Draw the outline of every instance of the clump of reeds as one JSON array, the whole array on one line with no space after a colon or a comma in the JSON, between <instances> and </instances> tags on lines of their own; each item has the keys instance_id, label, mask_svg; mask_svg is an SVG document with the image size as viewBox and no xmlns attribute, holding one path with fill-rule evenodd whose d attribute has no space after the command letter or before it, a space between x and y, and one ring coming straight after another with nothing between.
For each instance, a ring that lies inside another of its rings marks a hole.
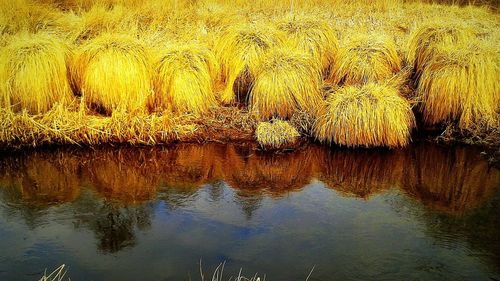
<instances>
[{"instance_id":1,"label":"clump of reeds","mask_svg":"<svg viewBox=\"0 0 500 281\"><path fill-rule=\"evenodd\" d=\"M79 21L77 29L76 40L89 40L98 37L101 33L112 32L118 29L125 29L125 25L127 24L127 17L131 17L130 12L128 15L126 9L123 5L106 5L105 2L96 2L85 11L82 11L79 17Z\"/></svg>"},{"instance_id":2,"label":"clump of reeds","mask_svg":"<svg viewBox=\"0 0 500 281\"><path fill-rule=\"evenodd\" d=\"M256 67L255 74L255 81L252 89L250 95L251 108L263 119L274 117L279 117L284 118L291 117L294 112L301 110L308 112L314 112L322 102L322 97L320 89L321 85L321 76L316 64L307 53L301 52L296 52L288 48L277 48L272 50L262 57Z\"/></svg>"},{"instance_id":3,"label":"clump of reeds","mask_svg":"<svg viewBox=\"0 0 500 281\"><path fill-rule=\"evenodd\" d=\"M108 114L116 110L132 112L146 112L149 104L153 100L152 77L151 65L147 48L138 40L130 35L106 33L94 39L88 41L77 50L72 66L72 78L78 91L84 96L89 105L104 111Z\"/></svg>"},{"instance_id":4,"label":"clump of reeds","mask_svg":"<svg viewBox=\"0 0 500 281\"><path fill-rule=\"evenodd\" d=\"M107 143L150 144L168 143L176 139L185 137L192 134L197 128L190 119L174 117L166 113L160 114L142 115L138 116L122 112L114 112L110 117L88 114L81 108L77 111L71 111L62 105L56 105L44 115L30 115L25 112L16 114L6 109L0 109L0 148L13 148L27 146L35 147L50 144L74 144L95 145Z\"/></svg>"},{"instance_id":5,"label":"clump of reeds","mask_svg":"<svg viewBox=\"0 0 500 281\"><path fill-rule=\"evenodd\" d=\"M246 25L239 25L228 29L222 33L214 49L217 58L221 66L221 78L224 85L224 89L219 99L225 104L235 102L237 96L235 92L243 91L244 98L246 98L245 89L248 89L253 80L253 77L256 71L258 62L267 51L274 46L283 41L282 37L277 31L270 27L265 25L248 24Z\"/></svg>"},{"instance_id":6,"label":"clump of reeds","mask_svg":"<svg viewBox=\"0 0 500 281\"><path fill-rule=\"evenodd\" d=\"M411 131L415 124L415 119L409 103L399 95L397 89L387 85L371 83L361 86L347 86L330 93L323 108L318 117L314 126L314 134L320 141L353 147L360 146L369 147L376 146L399 147L404 146L409 143Z\"/></svg>"},{"instance_id":7,"label":"clump of reeds","mask_svg":"<svg viewBox=\"0 0 500 281\"><path fill-rule=\"evenodd\" d=\"M16 111L25 110L32 114L47 112L56 102L63 103L69 103L72 99L72 95L70 85L68 80L67 63L69 52L68 46L62 41L54 37L44 33L39 33L34 35L26 33L21 33L9 39L9 43L5 47L0 49L0 106L6 108L11 108Z\"/></svg>"},{"instance_id":8,"label":"clump of reeds","mask_svg":"<svg viewBox=\"0 0 500 281\"><path fill-rule=\"evenodd\" d=\"M207 48L198 45L192 44L183 45L175 44L159 50L155 68L156 70L154 81L155 90L159 100L166 101L167 105L175 111L182 113L191 113L200 114L205 112L211 107L216 106L216 101L214 91L214 82L218 74L218 65L212 52Z\"/></svg>"},{"instance_id":9,"label":"clump of reeds","mask_svg":"<svg viewBox=\"0 0 500 281\"><path fill-rule=\"evenodd\" d=\"M354 84L372 82L380 82L391 78L401 70L401 59L398 54L393 39L388 36L377 34L379 35L359 35L355 36L349 40L339 53L337 67L330 74L329 80L334 83L339 82L345 84Z\"/></svg>"},{"instance_id":10,"label":"clump of reeds","mask_svg":"<svg viewBox=\"0 0 500 281\"><path fill-rule=\"evenodd\" d=\"M333 65L337 63L337 55L339 44L334 31L331 27L328 22L317 17L308 16L301 14L303 15L290 15L280 20L277 24L278 29L286 33L286 43L293 47L308 53L317 61L317 63L321 68L324 74L328 74Z\"/></svg>"},{"instance_id":11,"label":"clump of reeds","mask_svg":"<svg viewBox=\"0 0 500 281\"><path fill-rule=\"evenodd\" d=\"M414 78L418 80L424 69L426 64L431 60L436 53L438 46L443 45L452 48L460 49L470 42L476 39L472 28L454 21L447 23L444 21L434 21L423 25L414 30L410 37L407 49L407 60L409 64L413 66Z\"/></svg>"},{"instance_id":12,"label":"clump of reeds","mask_svg":"<svg viewBox=\"0 0 500 281\"><path fill-rule=\"evenodd\" d=\"M219 264L215 269L210 280L210 277L206 280L201 264L201 260L200 263L200 273L201 281L222 281L226 280L226 278L223 277L224 271L225 262ZM242 275L242 269L240 269L238 275L229 277L227 280L231 281L231 280L238 281L265 281L265 274L261 280L261 278L257 276L257 272L253 277L246 277Z\"/></svg>"},{"instance_id":13,"label":"clump of reeds","mask_svg":"<svg viewBox=\"0 0 500 281\"><path fill-rule=\"evenodd\" d=\"M297 142L297 140L300 135L297 130L289 122L277 119L274 119L268 122L260 122L257 126L256 132L255 132L257 141L263 149L279 149L288 146L292 145Z\"/></svg>"},{"instance_id":14,"label":"clump of reeds","mask_svg":"<svg viewBox=\"0 0 500 281\"><path fill-rule=\"evenodd\" d=\"M67 272L67 270L65 264L62 264L54 270L54 271L47 275L47 272L45 271L43 276L38 280L40 281L60 281L65 280L65 276ZM68 280L70 280L69 277Z\"/></svg>"},{"instance_id":15,"label":"clump of reeds","mask_svg":"<svg viewBox=\"0 0 500 281\"><path fill-rule=\"evenodd\" d=\"M471 44L463 48L457 48L453 45L442 45L437 47L433 57L429 59L422 71L417 88L417 96L422 101L420 109L423 113L425 122L431 125L447 121L458 121L459 129L466 129L479 124L484 124L489 127L498 126L498 114L500 98L499 74L498 53L483 44Z\"/></svg>"}]
</instances>

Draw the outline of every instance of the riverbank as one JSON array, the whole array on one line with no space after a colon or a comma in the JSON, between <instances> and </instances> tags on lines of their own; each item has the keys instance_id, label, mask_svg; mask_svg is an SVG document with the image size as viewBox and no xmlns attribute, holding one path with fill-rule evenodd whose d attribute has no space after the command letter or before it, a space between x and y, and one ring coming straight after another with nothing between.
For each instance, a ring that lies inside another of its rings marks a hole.
<instances>
[{"instance_id":1,"label":"riverbank","mask_svg":"<svg viewBox=\"0 0 500 281\"><path fill-rule=\"evenodd\" d=\"M257 141L261 149L276 150L296 147L305 141L317 141L326 145L348 147L403 147L422 136L442 142L461 142L496 148L500 147L500 88L497 82L500 76L500 22L496 6L432 4L416 1L280 1L270 4L260 0L254 3L218 1L158 1L110 0L99 2L79 0L50 1L18 0L0 4L0 14L6 21L0 23L0 149L4 150L51 145L76 145L93 146L105 144L155 145L179 142L212 142Z\"/></svg>"}]
</instances>

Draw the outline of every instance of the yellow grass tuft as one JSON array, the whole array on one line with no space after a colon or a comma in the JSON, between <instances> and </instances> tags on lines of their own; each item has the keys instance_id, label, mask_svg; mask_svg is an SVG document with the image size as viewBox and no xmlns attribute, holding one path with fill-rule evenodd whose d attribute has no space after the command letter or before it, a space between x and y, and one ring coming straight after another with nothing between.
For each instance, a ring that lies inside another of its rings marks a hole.
<instances>
[{"instance_id":1,"label":"yellow grass tuft","mask_svg":"<svg viewBox=\"0 0 500 281\"><path fill-rule=\"evenodd\" d=\"M303 52L298 52L288 48L275 48L262 57L256 67L255 74L255 81L250 94L250 100L252 109L263 119L277 116L283 118L291 117L294 112L301 110L308 112L314 112L322 102L322 97L320 89L321 77L319 70L313 59L307 54Z\"/></svg>"},{"instance_id":2,"label":"yellow grass tuft","mask_svg":"<svg viewBox=\"0 0 500 281\"><path fill-rule=\"evenodd\" d=\"M334 83L354 84L372 82L380 82L392 77L401 70L401 60L396 50L395 42L390 37L383 35L357 35L350 39L344 48L339 52L339 61L337 65L337 69L330 74L329 80Z\"/></svg>"},{"instance_id":3,"label":"yellow grass tuft","mask_svg":"<svg viewBox=\"0 0 500 281\"><path fill-rule=\"evenodd\" d=\"M439 46L433 58L428 61L424 68L418 84L417 95L422 102L420 108L424 115L424 121L430 125L448 121L453 121L457 120L461 129L466 129L481 123L491 127L498 126L498 111L500 107L500 88L498 84L500 80L498 54L495 50L481 44L472 44L467 47L458 49L454 46Z\"/></svg>"},{"instance_id":4,"label":"yellow grass tuft","mask_svg":"<svg viewBox=\"0 0 500 281\"><path fill-rule=\"evenodd\" d=\"M268 122L260 122L257 126L255 134L258 142L262 148L278 149L296 143L297 139L300 135L297 130L289 122L277 119L274 119Z\"/></svg>"},{"instance_id":5,"label":"yellow grass tuft","mask_svg":"<svg viewBox=\"0 0 500 281\"><path fill-rule=\"evenodd\" d=\"M171 45L160 51L156 60L156 74L154 80L155 90L160 100L165 101L173 110L181 113L185 112L199 114L206 112L209 108L216 105L216 101L214 91L214 82L218 74L218 65L212 52L208 48L193 44L186 44L184 45L176 44Z\"/></svg>"},{"instance_id":6,"label":"yellow grass tuft","mask_svg":"<svg viewBox=\"0 0 500 281\"><path fill-rule=\"evenodd\" d=\"M72 101L72 95L67 73L67 61L69 54L68 46L63 42L52 36L42 33L31 35L26 33L22 33L11 38L9 43L5 47L0 49L0 106L6 108L11 108L17 112L24 109L33 114L47 112L56 102L65 103Z\"/></svg>"},{"instance_id":7,"label":"yellow grass tuft","mask_svg":"<svg viewBox=\"0 0 500 281\"><path fill-rule=\"evenodd\" d=\"M469 42L476 39L472 28L456 22L447 23L442 21L434 21L419 27L413 31L408 42L407 53L407 60L409 64L413 66L414 74L414 78L418 79L422 73L426 65L432 58L438 49L439 44L452 48L460 48Z\"/></svg>"},{"instance_id":8,"label":"yellow grass tuft","mask_svg":"<svg viewBox=\"0 0 500 281\"><path fill-rule=\"evenodd\" d=\"M346 86L330 94L327 99L326 104L319 116L314 126L314 133L319 140L351 147L361 146L368 147L376 146L399 147L407 145L410 140L410 133L415 124L414 117L409 103L399 95L397 89L384 85L370 83L363 86Z\"/></svg>"},{"instance_id":9,"label":"yellow grass tuft","mask_svg":"<svg viewBox=\"0 0 500 281\"><path fill-rule=\"evenodd\" d=\"M103 34L81 46L77 51L72 66L72 77L77 89L85 96L88 103L101 109L108 113L117 110L136 112L145 112L148 104L153 98L151 66L147 49L140 41L128 35L112 34Z\"/></svg>"},{"instance_id":10,"label":"yellow grass tuft","mask_svg":"<svg viewBox=\"0 0 500 281\"><path fill-rule=\"evenodd\" d=\"M336 63L339 44L334 31L327 22L316 17L301 15L292 15L280 20L277 25L278 29L286 33L287 37L287 43L296 48L304 51L310 54L318 63L322 67L322 71L327 75L332 64Z\"/></svg>"},{"instance_id":11,"label":"yellow grass tuft","mask_svg":"<svg viewBox=\"0 0 500 281\"><path fill-rule=\"evenodd\" d=\"M256 66L260 58L272 47L283 41L282 37L277 31L270 27L265 25L249 25L241 25L233 27L225 31L220 37L215 47L215 54L221 66L221 79L225 88L219 99L224 103L228 104L236 101L236 95L234 91L235 84L241 83L237 87L236 92L243 91L251 85L252 78L256 70Z\"/></svg>"},{"instance_id":12,"label":"yellow grass tuft","mask_svg":"<svg viewBox=\"0 0 500 281\"><path fill-rule=\"evenodd\" d=\"M127 12L126 8L122 5L107 5L103 2L98 2L91 6L89 10L82 12L79 18L78 32L77 37L78 40L88 40L96 37L103 33L109 32L113 32L117 30L123 30L128 33L131 30L126 30L127 26L131 20L130 17L132 16L130 12Z\"/></svg>"}]
</instances>

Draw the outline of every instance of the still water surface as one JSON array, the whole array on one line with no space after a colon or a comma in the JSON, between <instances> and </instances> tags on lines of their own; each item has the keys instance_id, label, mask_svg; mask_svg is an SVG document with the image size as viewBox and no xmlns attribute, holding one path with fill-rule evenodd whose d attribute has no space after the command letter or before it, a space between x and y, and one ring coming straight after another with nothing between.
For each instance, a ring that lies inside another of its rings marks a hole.
<instances>
[{"instance_id":1,"label":"still water surface","mask_svg":"<svg viewBox=\"0 0 500 281\"><path fill-rule=\"evenodd\" d=\"M40 150L2 155L0 161L0 280L37 280L45 268L52 269L63 263L69 266L70 280L199 280L199 259L208 276L220 262L226 261L225 276L236 275L241 266L246 276L256 273L266 273L266 280L304 280L314 265L311 280L500 280L500 173L485 161L476 147L447 147L431 144L415 144L403 150L344 150L313 145L292 153L277 155L262 155L246 146L210 144L206 145L179 145L167 148L121 148Z\"/></svg>"}]
</instances>

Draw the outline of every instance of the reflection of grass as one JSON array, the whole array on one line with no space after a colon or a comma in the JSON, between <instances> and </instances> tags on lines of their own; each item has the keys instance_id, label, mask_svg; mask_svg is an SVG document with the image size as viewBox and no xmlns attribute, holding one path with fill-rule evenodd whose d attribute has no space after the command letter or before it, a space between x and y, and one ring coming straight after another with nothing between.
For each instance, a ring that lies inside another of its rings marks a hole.
<instances>
[{"instance_id":1,"label":"reflection of grass","mask_svg":"<svg viewBox=\"0 0 500 281\"><path fill-rule=\"evenodd\" d=\"M399 186L403 175L404 168L408 163L404 153L400 151L387 151L375 153L368 151L352 151L348 150L338 151L330 151L326 153L320 150L316 158L320 158L317 164L325 163L319 166L319 179L325 183L328 187L347 195L367 199L373 194L386 190L390 188Z\"/></svg>"},{"instance_id":2,"label":"reflection of grass","mask_svg":"<svg viewBox=\"0 0 500 281\"><path fill-rule=\"evenodd\" d=\"M74 201L80 194L81 185L90 186L100 195L111 201L128 205L135 205L157 198L178 206L181 201L194 197L204 185L225 181L242 197L255 195L279 197L302 189L315 178L324 182L326 186L345 195L368 199L373 194L392 188L400 188L430 207L460 214L479 205L490 197L499 180L498 171L489 167L487 162L473 149L460 147L446 148L428 144L416 145L404 150L368 150L330 149L317 146L303 147L291 153L268 154L248 145L225 145L213 144L203 145L184 144L162 149L114 148L105 148L92 151L39 151L6 157L0 161L0 184L10 200L45 207L50 205Z\"/></svg>"},{"instance_id":3,"label":"reflection of grass","mask_svg":"<svg viewBox=\"0 0 500 281\"><path fill-rule=\"evenodd\" d=\"M492 169L488 164L481 156L477 155L477 151L462 147L452 149L435 145L428 145L424 146L416 146L413 152L414 162L412 166L406 169L407 173L404 179L404 190L428 206L454 214L462 214L466 211L481 205L481 203L486 201L493 193L500 180L500 174L497 169Z\"/></svg>"}]
</instances>

